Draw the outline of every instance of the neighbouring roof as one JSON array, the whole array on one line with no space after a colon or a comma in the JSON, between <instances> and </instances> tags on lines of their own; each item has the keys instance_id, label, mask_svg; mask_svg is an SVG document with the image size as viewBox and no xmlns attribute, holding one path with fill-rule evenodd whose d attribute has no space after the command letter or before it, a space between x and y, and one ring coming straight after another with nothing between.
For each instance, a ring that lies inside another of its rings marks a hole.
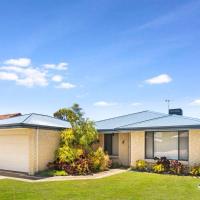
<instances>
[{"instance_id":1,"label":"neighbouring roof","mask_svg":"<svg viewBox=\"0 0 200 200\"><path fill-rule=\"evenodd\" d=\"M16 127L20 126L25 127L38 127L55 128L61 129L64 128L70 128L70 126L69 122L55 118L50 116L33 113L29 114L27 114L7 119L0 120L0 128L11 127Z\"/></svg>"},{"instance_id":2,"label":"neighbouring roof","mask_svg":"<svg viewBox=\"0 0 200 200\"><path fill-rule=\"evenodd\" d=\"M5 119L11 118L14 117L19 116L22 114L20 113L14 113L10 114L6 114L0 115L0 120Z\"/></svg>"},{"instance_id":3,"label":"neighbouring roof","mask_svg":"<svg viewBox=\"0 0 200 200\"><path fill-rule=\"evenodd\" d=\"M187 117L183 116L173 115L164 114L150 111L142 111L144 112L140 112L132 114L122 116L96 122L96 128L100 131L112 131L129 130L133 130L152 129L156 129L177 128L200 128L200 119Z\"/></svg>"}]
</instances>

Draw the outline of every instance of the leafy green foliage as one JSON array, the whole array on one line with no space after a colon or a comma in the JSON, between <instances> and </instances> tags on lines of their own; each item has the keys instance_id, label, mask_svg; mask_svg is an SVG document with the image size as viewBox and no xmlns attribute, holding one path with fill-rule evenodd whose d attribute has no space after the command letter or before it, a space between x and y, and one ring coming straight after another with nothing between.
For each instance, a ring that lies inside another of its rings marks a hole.
<instances>
[{"instance_id":1,"label":"leafy green foliage","mask_svg":"<svg viewBox=\"0 0 200 200\"><path fill-rule=\"evenodd\" d=\"M62 170L53 170L49 169L38 173L37 175L43 177L60 176L67 176L68 175L66 171Z\"/></svg>"},{"instance_id":2,"label":"leafy green foliage","mask_svg":"<svg viewBox=\"0 0 200 200\"><path fill-rule=\"evenodd\" d=\"M108 155L106 155L101 147L99 147L96 151L92 151L89 156L89 158L91 161L91 165L92 171L94 171L95 172L108 170L111 165L111 162Z\"/></svg>"},{"instance_id":3,"label":"leafy green foliage","mask_svg":"<svg viewBox=\"0 0 200 200\"><path fill-rule=\"evenodd\" d=\"M143 160L140 160L136 161L136 169L140 171L145 171L147 168L147 162Z\"/></svg>"},{"instance_id":4,"label":"leafy green foliage","mask_svg":"<svg viewBox=\"0 0 200 200\"><path fill-rule=\"evenodd\" d=\"M190 171L190 174L194 176L200 176L200 166L193 166Z\"/></svg>"},{"instance_id":5,"label":"leafy green foliage","mask_svg":"<svg viewBox=\"0 0 200 200\"><path fill-rule=\"evenodd\" d=\"M163 164L155 164L153 167L153 171L156 173L161 173L165 172L165 168Z\"/></svg>"},{"instance_id":6,"label":"leafy green foliage","mask_svg":"<svg viewBox=\"0 0 200 200\"><path fill-rule=\"evenodd\" d=\"M72 107L68 108L64 108L60 109L54 113L54 117L70 122L71 126L73 127L79 123L80 122L84 121L83 117L84 113L82 112L82 108L80 108L78 104L74 103Z\"/></svg>"},{"instance_id":7,"label":"leafy green foliage","mask_svg":"<svg viewBox=\"0 0 200 200\"><path fill-rule=\"evenodd\" d=\"M95 149L94 147L98 140L98 135L93 122L83 117L83 113L81 109L78 104L74 104L71 108L64 108L57 111L54 116L64 120L68 120L70 123L72 128L61 131L60 136L61 140L60 141L60 146L56 152L56 159L54 163L49 163L49 167L61 170L65 170L69 174L77 175L84 174L88 174L92 172L107 170L110 165L110 161L108 155L105 154L101 148Z\"/></svg>"},{"instance_id":8,"label":"leafy green foliage","mask_svg":"<svg viewBox=\"0 0 200 200\"><path fill-rule=\"evenodd\" d=\"M156 163L147 162L144 160L140 160L136 161L136 166L132 168L134 169L132 170L144 171L148 172L152 172L152 171L156 173L170 173L179 175L182 174L188 174L187 166L185 166L180 162L177 160L169 160L165 157L160 157L162 158L156 158Z\"/></svg>"}]
</instances>

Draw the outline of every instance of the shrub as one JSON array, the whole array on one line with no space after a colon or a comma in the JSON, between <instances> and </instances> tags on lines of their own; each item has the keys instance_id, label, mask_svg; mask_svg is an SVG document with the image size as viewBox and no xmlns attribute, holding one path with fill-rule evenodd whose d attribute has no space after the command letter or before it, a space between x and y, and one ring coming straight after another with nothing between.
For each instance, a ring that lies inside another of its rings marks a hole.
<instances>
[{"instance_id":1,"label":"shrub","mask_svg":"<svg viewBox=\"0 0 200 200\"><path fill-rule=\"evenodd\" d=\"M87 119L83 118L83 114L78 104L74 104L71 108L67 108L61 109L54 114L55 117L65 120L68 120L72 128L61 131L60 138L60 146L56 152L56 158L54 162L48 164L49 169L60 170L64 170L67 174L74 175L85 175L94 172L102 171L106 170L110 167L111 163L107 154L105 154L102 148L95 148L98 140L98 135L93 122Z\"/></svg>"},{"instance_id":2,"label":"shrub","mask_svg":"<svg viewBox=\"0 0 200 200\"><path fill-rule=\"evenodd\" d=\"M161 164L155 164L153 167L153 171L156 173L161 173L165 172L165 168L164 165L160 163Z\"/></svg>"},{"instance_id":3,"label":"shrub","mask_svg":"<svg viewBox=\"0 0 200 200\"><path fill-rule=\"evenodd\" d=\"M56 157L61 163L64 162L70 163L74 161L75 159L75 153L73 149L68 146L64 145L65 146L61 146L56 152Z\"/></svg>"},{"instance_id":4,"label":"shrub","mask_svg":"<svg viewBox=\"0 0 200 200\"><path fill-rule=\"evenodd\" d=\"M104 153L103 149L100 147L95 151L91 152L91 154L89 156L92 171L94 171L95 172L108 170L111 166L111 162L108 155Z\"/></svg>"},{"instance_id":5,"label":"shrub","mask_svg":"<svg viewBox=\"0 0 200 200\"><path fill-rule=\"evenodd\" d=\"M190 171L190 174L194 176L200 176L200 166L193 166Z\"/></svg>"},{"instance_id":6,"label":"shrub","mask_svg":"<svg viewBox=\"0 0 200 200\"><path fill-rule=\"evenodd\" d=\"M164 168L164 172L168 172L170 169L170 162L166 157L162 157L159 159L160 158L155 158L156 161L157 159L156 165L158 165L159 166L160 164L160 168Z\"/></svg>"},{"instance_id":7,"label":"shrub","mask_svg":"<svg viewBox=\"0 0 200 200\"><path fill-rule=\"evenodd\" d=\"M72 163L68 164L64 163L63 168L68 174L75 175L83 175L90 174L91 172L89 165L89 160L85 158L80 159L76 160Z\"/></svg>"},{"instance_id":8,"label":"shrub","mask_svg":"<svg viewBox=\"0 0 200 200\"><path fill-rule=\"evenodd\" d=\"M53 173L54 176L67 176L68 175L66 171L62 170L54 170Z\"/></svg>"},{"instance_id":9,"label":"shrub","mask_svg":"<svg viewBox=\"0 0 200 200\"><path fill-rule=\"evenodd\" d=\"M44 177L48 177L51 176L49 177L54 176L67 176L68 174L63 170L53 170L47 169L49 170L45 170L38 173L37 175Z\"/></svg>"},{"instance_id":10,"label":"shrub","mask_svg":"<svg viewBox=\"0 0 200 200\"><path fill-rule=\"evenodd\" d=\"M184 168L183 164L176 160L172 160L170 163L170 171L175 174L182 174L184 170Z\"/></svg>"},{"instance_id":11,"label":"shrub","mask_svg":"<svg viewBox=\"0 0 200 200\"><path fill-rule=\"evenodd\" d=\"M136 170L142 171L146 171L147 169L147 162L143 160L140 160L136 161Z\"/></svg>"}]
</instances>

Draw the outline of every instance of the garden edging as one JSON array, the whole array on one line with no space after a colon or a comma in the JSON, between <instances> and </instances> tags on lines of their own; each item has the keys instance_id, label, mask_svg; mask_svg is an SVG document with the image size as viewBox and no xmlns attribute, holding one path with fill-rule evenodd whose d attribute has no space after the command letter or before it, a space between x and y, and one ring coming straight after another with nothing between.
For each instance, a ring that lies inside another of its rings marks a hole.
<instances>
[{"instance_id":1,"label":"garden edging","mask_svg":"<svg viewBox=\"0 0 200 200\"><path fill-rule=\"evenodd\" d=\"M0 176L0 179L8 179L21 181L26 182L43 182L60 181L80 180L86 180L99 179L107 177L118 174L123 173L127 171L127 169L111 169L108 171L100 172L92 175L78 176L60 176L48 177L46 178L42 177L35 180L29 178L24 176L23 178L18 177L6 176Z\"/></svg>"}]
</instances>

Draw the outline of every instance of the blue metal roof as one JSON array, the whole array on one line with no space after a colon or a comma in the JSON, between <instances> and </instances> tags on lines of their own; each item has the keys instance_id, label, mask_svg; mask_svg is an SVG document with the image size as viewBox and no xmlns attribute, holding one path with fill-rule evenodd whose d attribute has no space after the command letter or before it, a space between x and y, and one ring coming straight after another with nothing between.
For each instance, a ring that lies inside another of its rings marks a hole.
<instances>
[{"instance_id":1,"label":"blue metal roof","mask_svg":"<svg viewBox=\"0 0 200 200\"><path fill-rule=\"evenodd\" d=\"M0 120L0 128L4 127L19 126L29 126L40 127L57 128L70 128L70 123L66 121L55 118L50 116L33 113L29 114L23 115L15 117L14 117L7 119Z\"/></svg>"},{"instance_id":2,"label":"blue metal roof","mask_svg":"<svg viewBox=\"0 0 200 200\"><path fill-rule=\"evenodd\" d=\"M117 128L120 129L143 129L158 128L162 128L183 127L198 127L196 126L200 127L200 119L198 119L187 117L175 115L167 115L169 116L164 116L159 118L148 120L140 122L127 125L119 127Z\"/></svg>"},{"instance_id":3,"label":"blue metal roof","mask_svg":"<svg viewBox=\"0 0 200 200\"><path fill-rule=\"evenodd\" d=\"M98 121L95 124L97 129L100 130L113 130L119 127L124 126L130 124L132 124L147 120L154 119L160 117L167 116L166 114L150 111L141 111L143 112L134 113L122 116L112 118L104 120Z\"/></svg>"},{"instance_id":4,"label":"blue metal roof","mask_svg":"<svg viewBox=\"0 0 200 200\"><path fill-rule=\"evenodd\" d=\"M96 128L100 131L113 131L128 130L149 129L153 129L175 128L173 127L183 128L188 127L186 128L199 127L200 129L200 119L187 117L183 116L173 115L171 115L160 113L149 111L142 111L144 112L140 112L122 116L117 117L108 119L106 120L98 121L94 124L96 124Z\"/></svg>"}]
</instances>

